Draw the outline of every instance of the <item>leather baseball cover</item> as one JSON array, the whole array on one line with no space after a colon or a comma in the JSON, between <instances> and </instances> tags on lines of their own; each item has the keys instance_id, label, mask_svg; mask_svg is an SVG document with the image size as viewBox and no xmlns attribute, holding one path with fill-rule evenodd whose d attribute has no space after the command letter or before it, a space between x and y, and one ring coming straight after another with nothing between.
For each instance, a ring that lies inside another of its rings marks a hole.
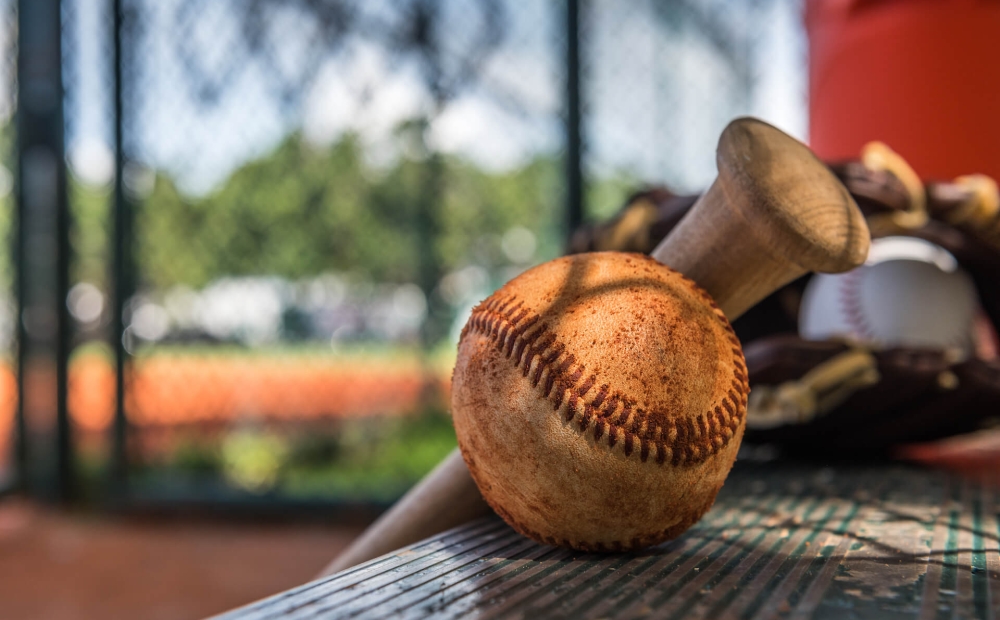
<instances>
[{"instance_id":1,"label":"leather baseball cover","mask_svg":"<svg viewBox=\"0 0 1000 620\"><path fill-rule=\"evenodd\" d=\"M515 278L474 309L461 338L452 389L452 410L461 452L486 501L515 529L539 541L586 550L609 551L644 547L676 536L698 520L711 506L732 465L742 437L748 385L741 347L727 320L709 296L686 277L640 254L602 252L570 256L545 263Z\"/></svg>"}]
</instances>

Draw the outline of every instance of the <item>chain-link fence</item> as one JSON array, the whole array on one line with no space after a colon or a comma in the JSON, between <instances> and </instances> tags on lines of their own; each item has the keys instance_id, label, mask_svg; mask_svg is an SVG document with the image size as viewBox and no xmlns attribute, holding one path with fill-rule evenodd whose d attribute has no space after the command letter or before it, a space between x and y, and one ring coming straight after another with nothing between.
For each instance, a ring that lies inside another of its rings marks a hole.
<instances>
[{"instance_id":1,"label":"chain-link fence","mask_svg":"<svg viewBox=\"0 0 1000 620\"><path fill-rule=\"evenodd\" d=\"M75 328L67 397L80 470L99 473L117 466L133 492L165 488L222 497L275 494L288 498L388 499L400 493L455 445L445 404L455 341L471 306L511 276L564 250L567 200L579 195L590 220L613 213L625 195L645 183L666 183L683 192L703 188L714 176L714 141L727 120L742 113L758 114L799 136L804 132L805 54L797 0L759 0L744 4L679 0L652 2L465 0L366 2L354 0L114 0L64 0L62 38L65 118L73 253L67 303ZM577 112L583 149L568 146ZM578 64L566 52L571 41L579 45ZM579 187L572 171L578 165L584 173ZM579 10L578 30L566 9Z\"/></svg>"},{"instance_id":2,"label":"chain-link fence","mask_svg":"<svg viewBox=\"0 0 1000 620\"><path fill-rule=\"evenodd\" d=\"M386 499L398 494L454 446L444 402L453 340L472 304L513 273L560 251L561 76L558 13L540 3L527 7L499 1L365 3L359 2L125 2L119 5L67 2L64 45L79 51L67 61L67 140L74 183L73 210L79 235L70 305L80 335L72 364L70 405L83 460L115 452L105 441L115 418L114 323L114 285L128 283L123 319L125 451L133 487L200 489L282 493L286 496ZM120 122L127 268L109 279L105 266L112 263L115 121ZM117 28L121 46L120 79L115 93L112 35ZM120 119L115 119L115 97L121 97Z\"/></svg>"},{"instance_id":3,"label":"chain-link fence","mask_svg":"<svg viewBox=\"0 0 1000 620\"><path fill-rule=\"evenodd\" d=\"M588 183L588 205L593 216L608 215L638 183L664 184L679 193L699 192L710 184L715 175L715 148L718 135L729 121L740 115L760 116L803 140L806 132L806 44L799 0L753 0L746 2L679 0L648 0L624 4L600 0L589 1L583 14L581 28L583 41L585 166Z\"/></svg>"}]
</instances>

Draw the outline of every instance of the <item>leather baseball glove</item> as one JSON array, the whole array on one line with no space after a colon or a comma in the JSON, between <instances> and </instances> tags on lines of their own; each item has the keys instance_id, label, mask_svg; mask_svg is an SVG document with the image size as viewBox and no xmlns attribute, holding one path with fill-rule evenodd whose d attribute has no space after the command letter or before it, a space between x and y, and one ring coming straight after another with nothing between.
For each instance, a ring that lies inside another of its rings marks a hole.
<instances>
[{"instance_id":1,"label":"leather baseball glove","mask_svg":"<svg viewBox=\"0 0 1000 620\"><path fill-rule=\"evenodd\" d=\"M1000 325L1000 194L990 178L974 174L947 182L922 182L903 159L881 143L870 143L856 160L829 164L853 196L866 217L873 237L908 236L926 240L948 250L973 280L983 309L975 356L957 354L954 349L908 348L877 349L873 345L842 341L809 341L798 336L798 315L801 296L811 274L784 286L733 323L743 344L752 389L748 408L746 442L778 445L784 453L806 457L839 458L880 457L902 444L931 441L1000 424L1000 363L996 359L996 326ZM697 195L677 195L660 186L635 193L612 219L578 229L572 238L568 252L609 250L651 252L697 200Z\"/></svg>"}]
</instances>

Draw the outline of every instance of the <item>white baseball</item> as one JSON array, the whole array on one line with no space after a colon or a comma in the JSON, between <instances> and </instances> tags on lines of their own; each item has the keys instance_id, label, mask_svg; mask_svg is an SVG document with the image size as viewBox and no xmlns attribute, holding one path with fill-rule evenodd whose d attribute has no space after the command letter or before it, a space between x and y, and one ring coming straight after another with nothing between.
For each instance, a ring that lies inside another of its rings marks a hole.
<instances>
[{"instance_id":1,"label":"white baseball","mask_svg":"<svg viewBox=\"0 0 1000 620\"><path fill-rule=\"evenodd\" d=\"M817 274L809 282L804 292L799 317L800 336L808 340L823 340L833 338L847 338L883 347L900 346L958 349L968 356L973 352L973 326L979 303L973 280L959 267L955 258L943 248L923 240L909 237L888 237L873 240L867 261L863 266L843 274Z\"/></svg>"}]
</instances>

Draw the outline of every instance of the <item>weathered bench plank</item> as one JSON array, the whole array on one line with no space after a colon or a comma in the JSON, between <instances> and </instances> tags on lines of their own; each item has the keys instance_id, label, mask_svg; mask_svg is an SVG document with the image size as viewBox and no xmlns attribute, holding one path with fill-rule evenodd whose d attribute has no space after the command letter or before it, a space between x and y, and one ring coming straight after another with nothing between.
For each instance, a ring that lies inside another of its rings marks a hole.
<instances>
[{"instance_id":1,"label":"weathered bench plank","mask_svg":"<svg viewBox=\"0 0 1000 620\"><path fill-rule=\"evenodd\" d=\"M994 482L974 482L939 472L899 467L845 469L742 464L734 470L711 513L679 539L643 552L618 555L587 554L539 545L516 534L496 517L477 521L338 574L301 586L218 617L224 619L388 617L415 618L641 618L847 618L1000 618L1000 495Z\"/></svg>"}]
</instances>

